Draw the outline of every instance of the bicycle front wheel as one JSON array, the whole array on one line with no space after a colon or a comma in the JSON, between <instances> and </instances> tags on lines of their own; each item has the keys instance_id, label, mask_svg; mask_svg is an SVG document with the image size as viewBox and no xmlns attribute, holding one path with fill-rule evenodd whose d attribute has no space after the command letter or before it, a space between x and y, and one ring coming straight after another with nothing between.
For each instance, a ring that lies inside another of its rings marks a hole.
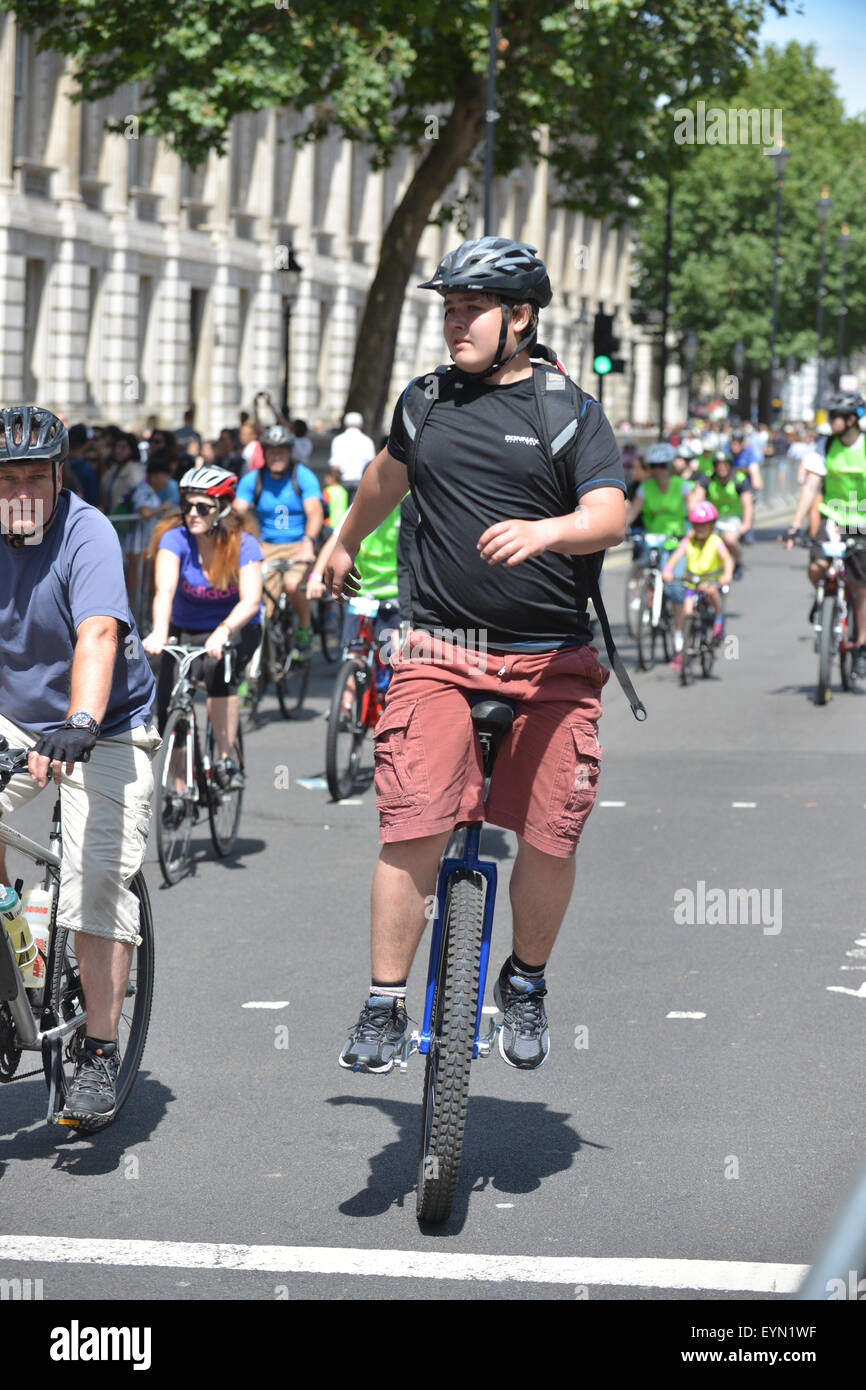
<instances>
[{"instance_id":1,"label":"bicycle front wheel","mask_svg":"<svg viewBox=\"0 0 866 1390\"><path fill-rule=\"evenodd\" d=\"M639 666L642 670L647 671L651 670L655 663L655 649L657 630L653 625L652 617L653 601L653 584L647 584L642 590L639 610L637 620L637 649Z\"/></svg>"},{"instance_id":2,"label":"bicycle front wheel","mask_svg":"<svg viewBox=\"0 0 866 1390\"><path fill-rule=\"evenodd\" d=\"M641 600L641 585L642 577L640 571L630 573L626 580L625 599L625 619L627 631L633 639L637 639Z\"/></svg>"},{"instance_id":3,"label":"bicycle front wheel","mask_svg":"<svg viewBox=\"0 0 866 1390\"><path fill-rule=\"evenodd\" d=\"M684 621L683 634L682 661L680 671L680 682L684 687L694 682L695 666L697 656L696 645L699 640L699 626L694 614L689 614Z\"/></svg>"},{"instance_id":4,"label":"bicycle front wheel","mask_svg":"<svg viewBox=\"0 0 866 1390\"><path fill-rule=\"evenodd\" d=\"M129 976L117 1032L117 1041L122 1060L117 1082L115 1110L108 1119L80 1120L62 1120L82 1133L90 1133L104 1128L114 1121L128 1098L138 1072L146 1041L152 1006L154 974L154 930L149 898L143 875L139 872L128 886L139 902L139 944L133 947ZM58 1025L71 1018L85 1006L75 948L76 933L59 927L52 937L47 972L48 992L41 1023L43 1029ZM43 1046L43 1067L47 1084L55 1081L55 1116L62 1114L86 1031L86 1023L56 1044Z\"/></svg>"},{"instance_id":5,"label":"bicycle front wheel","mask_svg":"<svg viewBox=\"0 0 866 1390\"><path fill-rule=\"evenodd\" d=\"M484 880L479 873L458 870L448 882L431 1025L431 1037L425 1072L416 1213L419 1222L442 1223L450 1216L456 1190L468 1103L469 1073L474 1043L484 905Z\"/></svg>"},{"instance_id":6,"label":"bicycle front wheel","mask_svg":"<svg viewBox=\"0 0 866 1390\"><path fill-rule=\"evenodd\" d=\"M835 626L836 596L830 593L824 597L821 610L821 630L819 642L819 669L815 700L816 705L821 706L825 705L831 694L830 686L835 640L834 630Z\"/></svg>"},{"instance_id":7,"label":"bicycle front wheel","mask_svg":"<svg viewBox=\"0 0 866 1390\"><path fill-rule=\"evenodd\" d=\"M176 884L188 871L192 863L191 831L198 797L194 769L190 773L190 766L193 762L191 716L179 708L170 713L162 735L163 743L158 758L155 777L155 817L158 860L167 885Z\"/></svg>"},{"instance_id":8,"label":"bicycle front wheel","mask_svg":"<svg viewBox=\"0 0 866 1390\"><path fill-rule=\"evenodd\" d=\"M211 724L208 720L207 735L207 751L210 768L208 783L208 812L213 845L218 856L227 857L235 846L240 820L243 796L243 787L222 789L217 783L213 774L214 763L220 758ZM232 759L242 775L244 771L244 760L242 732L239 724L232 752Z\"/></svg>"},{"instance_id":9,"label":"bicycle front wheel","mask_svg":"<svg viewBox=\"0 0 866 1390\"><path fill-rule=\"evenodd\" d=\"M342 641L344 610L342 605L332 599L319 599L318 604L318 625L322 652L328 664L334 664L339 660L342 649Z\"/></svg>"},{"instance_id":10,"label":"bicycle front wheel","mask_svg":"<svg viewBox=\"0 0 866 1390\"><path fill-rule=\"evenodd\" d=\"M366 731L365 704L369 697L370 672L348 658L339 669L334 685L328 720L326 743L326 773L329 790L334 801L338 801L350 795L357 775Z\"/></svg>"}]
</instances>

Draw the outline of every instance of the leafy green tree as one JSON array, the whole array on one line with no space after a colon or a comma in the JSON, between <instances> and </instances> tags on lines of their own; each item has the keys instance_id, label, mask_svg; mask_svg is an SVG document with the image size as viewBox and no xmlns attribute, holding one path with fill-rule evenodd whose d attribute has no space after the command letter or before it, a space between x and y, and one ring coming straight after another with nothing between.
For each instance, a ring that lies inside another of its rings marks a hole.
<instances>
[{"instance_id":1,"label":"leafy green tree","mask_svg":"<svg viewBox=\"0 0 866 1390\"><path fill-rule=\"evenodd\" d=\"M333 128L372 147L374 160L384 166L400 147L417 155L413 176L384 233L379 263L362 320L347 403L377 429L384 415L399 317L422 232L460 169L474 164L485 128L485 88L490 7L488 0L371 0L363 6L339 0L224 0L205 6L198 0L153 0L136 7L123 0L84 0L59 6L55 0L0 0L26 24L41 30L41 45L73 56L83 97L103 97L128 81L140 83L140 129L164 136L189 163L200 162L210 148L222 149L232 116L253 109L285 105L310 113L303 139L317 139ZM548 155L567 205L598 217L625 219L648 178L679 157L670 140L670 124L657 99L675 90L728 90L755 51L765 0L602 0L503 0L499 21L495 173L502 176L541 156L541 127L548 129ZM425 139L433 114L439 117L438 139ZM768 0L782 14L787 0Z\"/></svg>"},{"instance_id":2,"label":"leafy green tree","mask_svg":"<svg viewBox=\"0 0 866 1390\"><path fill-rule=\"evenodd\" d=\"M779 110L785 148L789 151L782 188L777 354L781 371L788 356L798 365L817 351L816 327L821 227L816 203L825 184L833 200L826 228L825 292L822 349L831 366L835 358L841 263L839 237L843 221L850 224L846 294L847 307L846 354L866 343L866 286L855 270L866 253L866 221L861 212L866 166L866 120L846 118L831 72L817 65L815 47L791 43L782 49L770 46L754 62L730 102L731 108ZM751 378L761 380L760 418L768 416L772 286L776 192L774 164L760 144L708 144L685 146L689 157L674 177L670 323L683 342L691 331L698 340L696 371L735 373L736 343L743 343L746 365L741 393L748 401ZM650 179L636 219L641 239L636 258L636 295L645 308L661 308L666 182ZM718 104L715 92L705 92L707 108Z\"/></svg>"}]
</instances>

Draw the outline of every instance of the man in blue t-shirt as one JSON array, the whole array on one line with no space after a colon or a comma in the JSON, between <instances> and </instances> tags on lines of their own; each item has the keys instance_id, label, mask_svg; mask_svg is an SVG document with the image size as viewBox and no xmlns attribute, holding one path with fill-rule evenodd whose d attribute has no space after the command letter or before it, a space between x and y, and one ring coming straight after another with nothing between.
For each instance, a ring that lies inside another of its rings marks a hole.
<instances>
[{"instance_id":1,"label":"man in blue t-shirt","mask_svg":"<svg viewBox=\"0 0 866 1390\"><path fill-rule=\"evenodd\" d=\"M260 437L265 465L242 476L238 486L235 507L241 515L253 507L258 518L265 561L289 560L292 566L282 575L283 585L298 618L293 660L309 661L312 648L312 629L310 623L310 603L302 589L315 559L317 539L325 519L319 482L311 470L293 460L293 436L286 426L274 425L265 429ZM280 593L280 573L266 575L264 587L273 605Z\"/></svg>"},{"instance_id":2,"label":"man in blue t-shirt","mask_svg":"<svg viewBox=\"0 0 866 1390\"><path fill-rule=\"evenodd\" d=\"M63 1113L78 1120L110 1120L116 1108L116 1082L121 1063L116 1038L134 945L139 941L139 901L127 886L141 866L145 853L153 787L151 763L161 741L150 720L155 684L142 650L128 601L119 541L108 519L62 487L62 465L70 450L67 429L57 417L40 407L16 406L0 409L0 621L4 650L0 671L0 732L12 747L29 749L27 771L14 775L0 794L0 814L5 815L33 797L50 779L59 786L64 829L57 925L76 932L75 947L87 1009L87 1032ZM0 845L0 879L7 882L5 859Z\"/></svg>"}]
</instances>

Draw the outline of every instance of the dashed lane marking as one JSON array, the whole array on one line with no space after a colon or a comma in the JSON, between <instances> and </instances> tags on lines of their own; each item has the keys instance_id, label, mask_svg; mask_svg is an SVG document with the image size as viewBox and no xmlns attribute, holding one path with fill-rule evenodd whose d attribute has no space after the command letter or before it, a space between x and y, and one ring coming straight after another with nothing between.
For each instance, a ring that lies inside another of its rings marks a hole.
<instances>
[{"instance_id":1,"label":"dashed lane marking","mask_svg":"<svg viewBox=\"0 0 866 1390\"><path fill-rule=\"evenodd\" d=\"M704 1019L707 1015L703 1012L694 1012L672 1011L665 1016L669 1019Z\"/></svg>"},{"instance_id":2,"label":"dashed lane marking","mask_svg":"<svg viewBox=\"0 0 866 1390\"><path fill-rule=\"evenodd\" d=\"M681 1259L578 1257L464 1254L424 1251L197 1243L12 1235L0 1238L0 1261L191 1269L360 1276L538 1284L568 1284L761 1293L795 1293L808 1273L808 1265Z\"/></svg>"},{"instance_id":3,"label":"dashed lane marking","mask_svg":"<svg viewBox=\"0 0 866 1390\"><path fill-rule=\"evenodd\" d=\"M274 1010L288 1007L289 1001L250 1001L240 1006L245 1009L267 1009Z\"/></svg>"}]
</instances>

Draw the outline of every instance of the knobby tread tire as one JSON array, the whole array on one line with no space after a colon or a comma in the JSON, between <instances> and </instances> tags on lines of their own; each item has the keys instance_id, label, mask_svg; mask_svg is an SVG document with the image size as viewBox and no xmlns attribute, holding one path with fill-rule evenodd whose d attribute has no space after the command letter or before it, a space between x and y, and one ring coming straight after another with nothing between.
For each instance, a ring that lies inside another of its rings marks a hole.
<instances>
[{"instance_id":1,"label":"knobby tread tire","mask_svg":"<svg viewBox=\"0 0 866 1390\"><path fill-rule=\"evenodd\" d=\"M450 1216L456 1191L468 1103L469 1079L474 1041L484 907L484 880L481 874L460 870L449 879L444 912L443 931L424 1086L416 1218L422 1223L441 1224Z\"/></svg>"},{"instance_id":2,"label":"knobby tread tire","mask_svg":"<svg viewBox=\"0 0 866 1390\"><path fill-rule=\"evenodd\" d=\"M342 731L345 735L341 749L344 754L351 748L347 766L340 767L341 744L340 739L340 724L344 691L350 677L357 677L360 669L358 663L352 659L347 659L340 667L335 678L328 718L326 741L326 776L330 793L334 801L338 801L350 795L357 776L366 730L363 726L349 741L348 731ZM360 723L364 691L359 688L356 681L352 718L354 723Z\"/></svg>"}]
</instances>

